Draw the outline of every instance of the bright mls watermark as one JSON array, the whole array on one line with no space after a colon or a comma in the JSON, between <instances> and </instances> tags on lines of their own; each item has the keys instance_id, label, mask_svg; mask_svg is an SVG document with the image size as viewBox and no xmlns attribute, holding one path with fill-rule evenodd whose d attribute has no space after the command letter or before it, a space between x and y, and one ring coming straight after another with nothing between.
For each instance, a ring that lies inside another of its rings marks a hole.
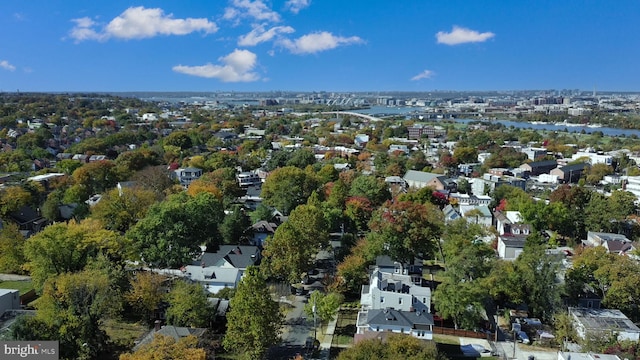
<instances>
[{"instance_id":1,"label":"bright mls watermark","mask_svg":"<svg viewBox=\"0 0 640 360\"><path fill-rule=\"evenodd\" d=\"M59 360L59 341L0 341L0 359L4 360L23 359L46 360Z\"/></svg>"}]
</instances>

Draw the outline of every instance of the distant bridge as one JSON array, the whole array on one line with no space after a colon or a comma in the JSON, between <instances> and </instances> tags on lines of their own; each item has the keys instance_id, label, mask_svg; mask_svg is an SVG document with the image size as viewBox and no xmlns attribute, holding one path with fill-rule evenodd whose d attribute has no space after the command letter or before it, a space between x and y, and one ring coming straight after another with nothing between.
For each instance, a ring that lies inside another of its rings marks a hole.
<instances>
[{"instance_id":1,"label":"distant bridge","mask_svg":"<svg viewBox=\"0 0 640 360\"><path fill-rule=\"evenodd\" d=\"M345 111L331 111L327 112L321 112L321 114L330 114L341 115L341 114L353 116L362 118L373 122L382 121L382 119L369 115L355 112Z\"/></svg>"}]
</instances>

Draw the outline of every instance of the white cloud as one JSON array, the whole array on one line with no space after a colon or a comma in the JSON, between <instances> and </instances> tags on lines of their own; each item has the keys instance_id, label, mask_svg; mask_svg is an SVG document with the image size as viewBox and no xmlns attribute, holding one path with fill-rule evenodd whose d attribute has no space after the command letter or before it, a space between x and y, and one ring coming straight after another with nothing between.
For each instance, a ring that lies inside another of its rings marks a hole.
<instances>
[{"instance_id":1,"label":"white cloud","mask_svg":"<svg viewBox=\"0 0 640 360\"><path fill-rule=\"evenodd\" d=\"M210 63L199 66L192 66L178 65L171 68L176 72L199 77L210 78L215 78L225 82L250 82L260 80L260 75L252 71L255 67L257 63L257 55L247 50L241 50L237 49L226 56L219 58L221 65L215 65Z\"/></svg>"},{"instance_id":2,"label":"white cloud","mask_svg":"<svg viewBox=\"0 0 640 360\"><path fill-rule=\"evenodd\" d=\"M441 31L436 34L437 42L438 43L449 45L456 45L466 43L483 42L494 37L496 35L491 32L478 33L480 32L473 30L457 26L453 26L452 31L450 32L445 32Z\"/></svg>"},{"instance_id":3,"label":"white cloud","mask_svg":"<svg viewBox=\"0 0 640 360\"><path fill-rule=\"evenodd\" d=\"M71 38L75 39L76 43L86 40L103 40L107 38L106 34L101 34L95 31L93 27L97 24L93 20L88 17L82 17L84 18L73 19L71 20L77 24L71 29L69 34Z\"/></svg>"},{"instance_id":4,"label":"white cloud","mask_svg":"<svg viewBox=\"0 0 640 360\"><path fill-rule=\"evenodd\" d=\"M301 10L310 6L311 2L311 0L288 0L285 4L285 8L286 8L293 13L296 14Z\"/></svg>"},{"instance_id":5,"label":"white cloud","mask_svg":"<svg viewBox=\"0 0 640 360\"><path fill-rule=\"evenodd\" d=\"M86 40L105 40L111 37L125 39L137 39L148 38L160 35L185 35L199 31L203 32L207 34L216 32L218 29L217 25L205 18L193 18L177 19L173 18L173 14L165 14L163 10L159 8L147 8L141 6L127 8L123 13L113 19L100 31L95 30L97 23L87 17L72 20L76 24L69 33L70 37L74 39L78 42Z\"/></svg>"},{"instance_id":6,"label":"white cloud","mask_svg":"<svg viewBox=\"0 0 640 360\"><path fill-rule=\"evenodd\" d=\"M245 35L241 36L238 41L238 46L254 46L260 43L264 42L269 41L275 37L279 34L286 34L296 32L293 28L289 26L278 26L265 30L265 25L256 25L251 32Z\"/></svg>"},{"instance_id":7,"label":"white cloud","mask_svg":"<svg viewBox=\"0 0 640 360\"><path fill-rule=\"evenodd\" d=\"M16 69L17 68L6 60L1 60L0 63L0 68L10 71L15 71Z\"/></svg>"},{"instance_id":8,"label":"white cloud","mask_svg":"<svg viewBox=\"0 0 640 360\"><path fill-rule=\"evenodd\" d=\"M416 75L411 78L411 81L415 81L423 79L427 79L431 78L431 77L436 74L433 71L429 70L425 70L417 75Z\"/></svg>"},{"instance_id":9,"label":"white cloud","mask_svg":"<svg viewBox=\"0 0 640 360\"><path fill-rule=\"evenodd\" d=\"M271 9L261 0L231 0L231 6L226 8L223 18L227 20L237 20L240 18L249 17L259 21L280 22L280 15Z\"/></svg>"},{"instance_id":10,"label":"white cloud","mask_svg":"<svg viewBox=\"0 0 640 360\"><path fill-rule=\"evenodd\" d=\"M339 46L346 45L356 44L364 42L361 38L356 36L346 37L337 36L325 31L323 32L319 32L308 34L294 40L286 39L281 40L279 44L295 54L306 54L315 53L328 50L333 49Z\"/></svg>"}]
</instances>

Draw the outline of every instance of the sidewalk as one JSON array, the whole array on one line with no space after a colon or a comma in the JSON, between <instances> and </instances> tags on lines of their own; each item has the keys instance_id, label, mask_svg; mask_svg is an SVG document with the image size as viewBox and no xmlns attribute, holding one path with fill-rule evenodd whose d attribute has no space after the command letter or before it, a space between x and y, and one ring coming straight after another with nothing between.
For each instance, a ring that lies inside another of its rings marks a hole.
<instances>
[{"instance_id":1,"label":"sidewalk","mask_svg":"<svg viewBox=\"0 0 640 360\"><path fill-rule=\"evenodd\" d=\"M324 335L323 339L320 343L319 349L320 353L319 359L329 359L330 355L330 351L332 344L333 337L337 323L337 315L336 318L330 321L327 326L326 330L326 334Z\"/></svg>"},{"instance_id":2,"label":"sidewalk","mask_svg":"<svg viewBox=\"0 0 640 360\"><path fill-rule=\"evenodd\" d=\"M20 275L10 274L0 274L0 281L24 281L29 280L32 278L29 276Z\"/></svg>"}]
</instances>

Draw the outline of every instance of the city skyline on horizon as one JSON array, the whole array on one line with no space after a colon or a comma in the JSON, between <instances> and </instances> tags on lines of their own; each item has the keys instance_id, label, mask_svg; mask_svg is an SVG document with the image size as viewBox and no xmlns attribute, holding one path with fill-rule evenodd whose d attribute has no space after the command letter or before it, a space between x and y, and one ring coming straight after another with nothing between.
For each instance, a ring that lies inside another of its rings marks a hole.
<instances>
[{"instance_id":1,"label":"city skyline on horizon","mask_svg":"<svg viewBox=\"0 0 640 360\"><path fill-rule=\"evenodd\" d=\"M492 92L545 91L556 89L580 89L586 92L640 92L640 70L634 60L640 53L640 28L633 16L640 11L640 2L625 0L612 5L604 0L585 3L541 1L530 6L495 0L479 3L460 1L437 2L409 1L399 6L376 0L347 2L308 0L228 0L216 2L196 1L184 4L167 1L88 3L77 1L41 1L0 3L0 92L181 92Z\"/></svg>"}]
</instances>

